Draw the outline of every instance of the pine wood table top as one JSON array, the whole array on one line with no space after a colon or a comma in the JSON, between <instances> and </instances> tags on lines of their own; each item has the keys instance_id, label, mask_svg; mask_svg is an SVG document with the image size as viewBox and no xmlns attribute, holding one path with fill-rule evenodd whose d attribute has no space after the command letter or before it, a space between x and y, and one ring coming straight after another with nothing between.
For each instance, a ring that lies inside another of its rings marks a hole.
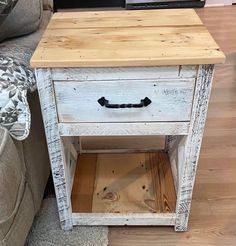
<instances>
[{"instance_id":1,"label":"pine wood table top","mask_svg":"<svg viewBox=\"0 0 236 246\"><path fill-rule=\"evenodd\" d=\"M225 58L223 53L201 21L196 12L192 9L171 9L167 10L108 11L88 12L62 12L54 14L30 62L32 67L115 67L138 66L158 66L175 65L210 64L223 63Z\"/></svg>"}]
</instances>

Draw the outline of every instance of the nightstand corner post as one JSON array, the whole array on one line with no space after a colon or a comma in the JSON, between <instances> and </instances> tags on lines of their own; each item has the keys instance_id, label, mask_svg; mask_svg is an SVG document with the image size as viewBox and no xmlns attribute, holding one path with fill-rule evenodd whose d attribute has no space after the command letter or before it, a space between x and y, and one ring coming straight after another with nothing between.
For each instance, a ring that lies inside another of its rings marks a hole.
<instances>
[{"instance_id":1,"label":"nightstand corner post","mask_svg":"<svg viewBox=\"0 0 236 246\"><path fill-rule=\"evenodd\" d=\"M72 213L70 197L68 195L68 187L66 178L65 163L65 159L63 145L62 140L59 134L57 113L54 93L53 88L53 84L51 76L51 68L38 68L34 71L36 72L37 85L40 99L41 109L43 117L44 125L47 141L52 173L56 196L61 226L62 229L67 230L72 229Z\"/></svg>"},{"instance_id":2,"label":"nightstand corner post","mask_svg":"<svg viewBox=\"0 0 236 246\"><path fill-rule=\"evenodd\" d=\"M175 231L187 231L188 221L191 204L193 189L199 156L204 129L211 89L214 67L214 65L200 65L199 68L198 75L196 81L193 103L189 134L182 139L182 144L184 148L184 152L182 156L182 160L179 167L178 188L177 194L176 215Z\"/></svg>"}]
</instances>

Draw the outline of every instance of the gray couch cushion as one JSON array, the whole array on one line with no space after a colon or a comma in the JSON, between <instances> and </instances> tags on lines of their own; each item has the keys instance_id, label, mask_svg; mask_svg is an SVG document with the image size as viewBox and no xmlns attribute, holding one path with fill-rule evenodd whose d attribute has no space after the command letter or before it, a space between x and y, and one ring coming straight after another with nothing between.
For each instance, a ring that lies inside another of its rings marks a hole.
<instances>
[{"instance_id":1,"label":"gray couch cushion","mask_svg":"<svg viewBox=\"0 0 236 246\"><path fill-rule=\"evenodd\" d=\"M30 190L29 189L28 184L26 184L25 187L24 193L20 202L19 209L18 209L13 222L9 230L0 244L2 246L24 246L26 238L32 224L34 216L34 211L33 202Z\"/></svg>"},{"instance_id":2,"label":"gray couch cushion","mask_svg":"<svg viewBox=\"0 0 236 246\"><path fill-rule=\"evenodd\" d=\"M0 44L0 56L14 57L19 61L23 66L28 67L30 58L39 41L42 34L45 29L50 18L53 13L49 10L44 10L43 13L43 19L40 25L40 29L30 35L23 36L19 38L10 39ZM29 132L30 128L30 112L28 108L28 104L26 98L25 99L26 94L26 90L21 92L22 96L23 102L18 101L18 108L22 109L18 116L22 116L17 118L21 120L14 121L17 124L10 124L4 125L6 124L0 122L4 126L9 128L11 135L17 139L21 140L26 138ZM8 100L6 92L3 96L3 91L1 91L1 85L3 82L3 76L0 80L0 119L1 117L1 113L11 104L12 106L11 100ZM15 132L16 126L20 131ZM0 76L1 74L1 66L0 68ZM32 88L30 84L28 85ZM5 94L5 99L3 98Z\"/></svg>"},{"instance_id":3,"label":"gray couch cushion","mask_svg":"<svg viewBox=\"0 0 236 246\"><path fill-rule=\"evenodd\" d=\"M0 41L1 41L7 38L14 37L30 33L38 29L39 26L42 18L43 7L42 0L18 0L15 7L14 8L11 12L5 19L1 25L0 28Z\"/></svg>"},{"instance_id":4,"label":"gray couch cushion","mask_svg":"<svg viewBox=\"0 0 236 246\"><path fill-rule=\"evenodd\" d=\"M34 92L29 94L28 99L32 116L31 121L32 126L30 132L29 136L22 142L24 154L24 158L26 167L26 178L31 190L33 198L35 211L39 210L45 187L49 176L50 170L50 165L48 152L45 135L41 112L39 99L37 90Z\"/></svg>"},{"instance_id":5,"label":"gray couch cushion","mask_svg":"<svg viewBox=\"0 0 236 246\"><path fill-rule=\"evenodd\" d=\"M6 129L0 127L0 239L3 239L7 233L12 223L20 205L25 188L25 169L24 165L19 157L18 152L15 146Z\"/></svg>"},{"instance_id":6,"label":"gray couch cushion","mask_svg":"<svg viewBox=\"0 0 236 246\"><path fill-rule=\"evenodd\" d=\"M14 144L7 130L0 127L0 246L24 246L24 241L32 222L34 214L40 207L41 201L50 170L47 148L46 144L37 92L29 93L29 102L32 114L32 129L28 138L23 141L14 140ZM6 55L10 55L19 59L27 66L33 50L34 50L51 15L51 11L44 11L44 19L41 23L41 30L21 37L8 40L0 44L0 52ZM27 0L29 7L33 6L35 0ZM0 36L3 34L0 29ZM6 149L1 147L6 145ZM28 6L24 7L27 11ZM5 151L1 152L1 148Z\"/></svg>"},{"instance_id":7,"label":"gray couch cushion","mask_svg":"<svg viewBox=\"0 0 236 246\"><path fill-rule=\"evenodd\" d=\"M0 3L0 26L3 21L8 15L12 10L17 2L19 0L1 0Z\"/></svg>"},{"instance_id":8,"label":"gray couch cushion","mask_svg":"<svg viewBox=\"0 0 236 246\"><path fill-rule=\"evenodd\" d=\"M48 10L43 12L43 19L40 25L40 29L30 35L28 35L18 38L11 39L4 42L0 45L0 57L6 57L4 56L15 57L23 66L28 67L29 65L29 61L33 51L36 47L44 30L45 29L50 18L52 14L50 10ZM0 122L1 124L9 129L13 137L20 140L26 138L29 132L30 128L30 112L28 108L28 104L26 98L25 99L26 94L26 90L21 92L22 98L22 103L17 98L18 104L17 109L23 109L19 113L18 119L16 120L14 124L10 124L6 122ZM15 91L13 84L12 90L8 91L8 89L1 89L1 84L5 84L3 76L0 80L0 119L1 117L1 112L5 113L5 110L9 108L10 104L12 105L12 100L8 100L8 92ZM15 131L16 128L21 130L20 131ZM1 75L1 65L0 67L0 77ZM29 86L31 87L31 83L29 83ZM14 81L18 81L15 78ZM17 92L18 90L21 88L17 88ZM3 93L5 90L5 94ZM17 95L13 96L16 97Z\"/></svg>"},{"instance_id":9,"label":"gray couch cushion","mask_svg":"<svg viewBox=\"0 0 236 246\"><path fill-rule=\"evenodd\" d=\"M7 40L6 40L0 44L0 53L3 55L14 57L19 57L22 63L22 61L29 66L29 61L31 57L34 50L35 50L38 43L51 17L52 13L50 10L47 10L43 11L43 18L37 31L32 33L32 34L19 37Z\"/></svg>"}]
</instances>

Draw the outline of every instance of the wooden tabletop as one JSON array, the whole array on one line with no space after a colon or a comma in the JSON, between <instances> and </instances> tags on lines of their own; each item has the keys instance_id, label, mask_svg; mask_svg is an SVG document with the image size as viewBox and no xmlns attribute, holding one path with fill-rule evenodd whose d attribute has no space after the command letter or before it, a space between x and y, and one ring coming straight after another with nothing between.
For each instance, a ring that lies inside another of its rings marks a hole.
<instances>
[{"instance_id":1,"label":"wooden tabletop","mask_svg":"<svg viewBox=\"0 0 236 246\"><path fill-rule=\"evenodd\" d=\"M225 56L207 30L194 10L190 9L171 9L167 10L108 11L90 12L63 12L54 14L31 60L31 67L113 67L136 66L151 66L174 65L197 64L212 64L224 62Z\"/></svg>"}]
</instances>

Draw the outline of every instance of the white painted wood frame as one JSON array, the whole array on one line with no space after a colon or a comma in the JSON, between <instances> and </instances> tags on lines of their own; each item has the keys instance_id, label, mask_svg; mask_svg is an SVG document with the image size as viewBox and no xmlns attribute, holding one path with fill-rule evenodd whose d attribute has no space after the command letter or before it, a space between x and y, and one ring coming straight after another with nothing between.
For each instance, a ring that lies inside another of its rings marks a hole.
<instances>
[{"instance_id":1,"label":"white painted wood frame","mask_svg":"<svg viewBox=\"0 0 236 246\"><path fill-rule=\"evenodd\" d=\"M120 122L112 123L79 123L81 122L72 123L58 122L57 102L55 98L53 83L53 77L58 80L60 78L64 80L78 77L85 78L90 74L84 75L78 74L83 70L71 69L61 69L61 76L60 75L60 69L36 69L36 74L41 106L43 117L47 140L56 195L61 225L64 230L71 229L73 225L174 225L176 231L186 231L187 227L194 183L206 116L211 87L214 65L200 65L195 84L192 110L191 111L190 122L132 122L124 123ZM70 160L70 155L74 158L80 147L72 145L75 136L130 136L154 135L166 135L166 150L169 154L170 160L177 196L176 213L166 214L155 214L151 213L143 214L114 214L72 213L70 197L71 193L71 179L73 179L73 169L67 168ZM96 73L109 77L110 73L115 80L119 74L115 75L117 68L101 69L96 68ZM131 73L132 69L128 67L129 73L122 67L121 74L129 74L128 79L136 77ZM153 71L156 69L146 69L146 76L149 78L154 76ZM162 70L166 72L169 69L165 67L158 67L159 76ZM73 75L69 76L69 71L73 71ZM191 66L186 71L193 71ZM170 66L170 74L174 72ZM191 73L192 78L197 76ZM169 75L172 79L175 76ZM88 74L88 69L84 71Z\"/></svg>"},{"instance_id":2,"label":"white painted wood frame","mask_svg":"<svg viewBox=\"0 0 236 246\"><path fill-rule=\"evenodd\" d=\"M37 85L40 99L41 109L43 117L45 131L50 159L52 173L56 196L59 215L61 225L62 229L67 230L72 229L72 219L71 215L72 213L70 197L70 193L68 185L69 181L67 179L68 176L66 172L66 160L64 148L62 140L59 134L58 125L57 113L52 81L50 69L36 69Z\"/></svg>"},{"instance_id":3,"label":"white painted wood frame","mask_svg":"<svg viewBox=\"0 0 236 246\"><path fill-rule=\"evenodd\" d=\"M144 123L139 123L58 123L59 131L61 136L143 136L164 135L168 134L171 135L187 135L189 131L189 122L153 122L155 123L149 122Z\"/></svg>"},{"instance_id":4,"label":"white painted wood frame","mask_svg":"<svg viewBox=\"0 0 236 246\"><path fill-rule=\"evenodd\" d=\"M100 225L145 225L168 226L172 225L173 226L175 225L175 221L176 217L175 213L128 213L126 214L108 213L74 213L72 215L73 224L76 225L95 225L99 226Z\"/></svg>"},{"instance_id":5,"label":"white painted wood frame","mask_svg":"<svg viewBox=\"0 0 236 246\"><path fill-rule=\"evenodd\" d=\"M197 168L201 145L204 129L208 107L208 103L209 101L212 84L213 73L214 69L214 65L201 65L198 74L196 82L194 99L193 103L192 114L190 124L189 134L186 136L184 136L178 144L182 151L178 152L178 184L177 197L176 212L176 216L175 231L187 231L188 219L189 217L193 190Z\"/></svg>"}]
</instances>

